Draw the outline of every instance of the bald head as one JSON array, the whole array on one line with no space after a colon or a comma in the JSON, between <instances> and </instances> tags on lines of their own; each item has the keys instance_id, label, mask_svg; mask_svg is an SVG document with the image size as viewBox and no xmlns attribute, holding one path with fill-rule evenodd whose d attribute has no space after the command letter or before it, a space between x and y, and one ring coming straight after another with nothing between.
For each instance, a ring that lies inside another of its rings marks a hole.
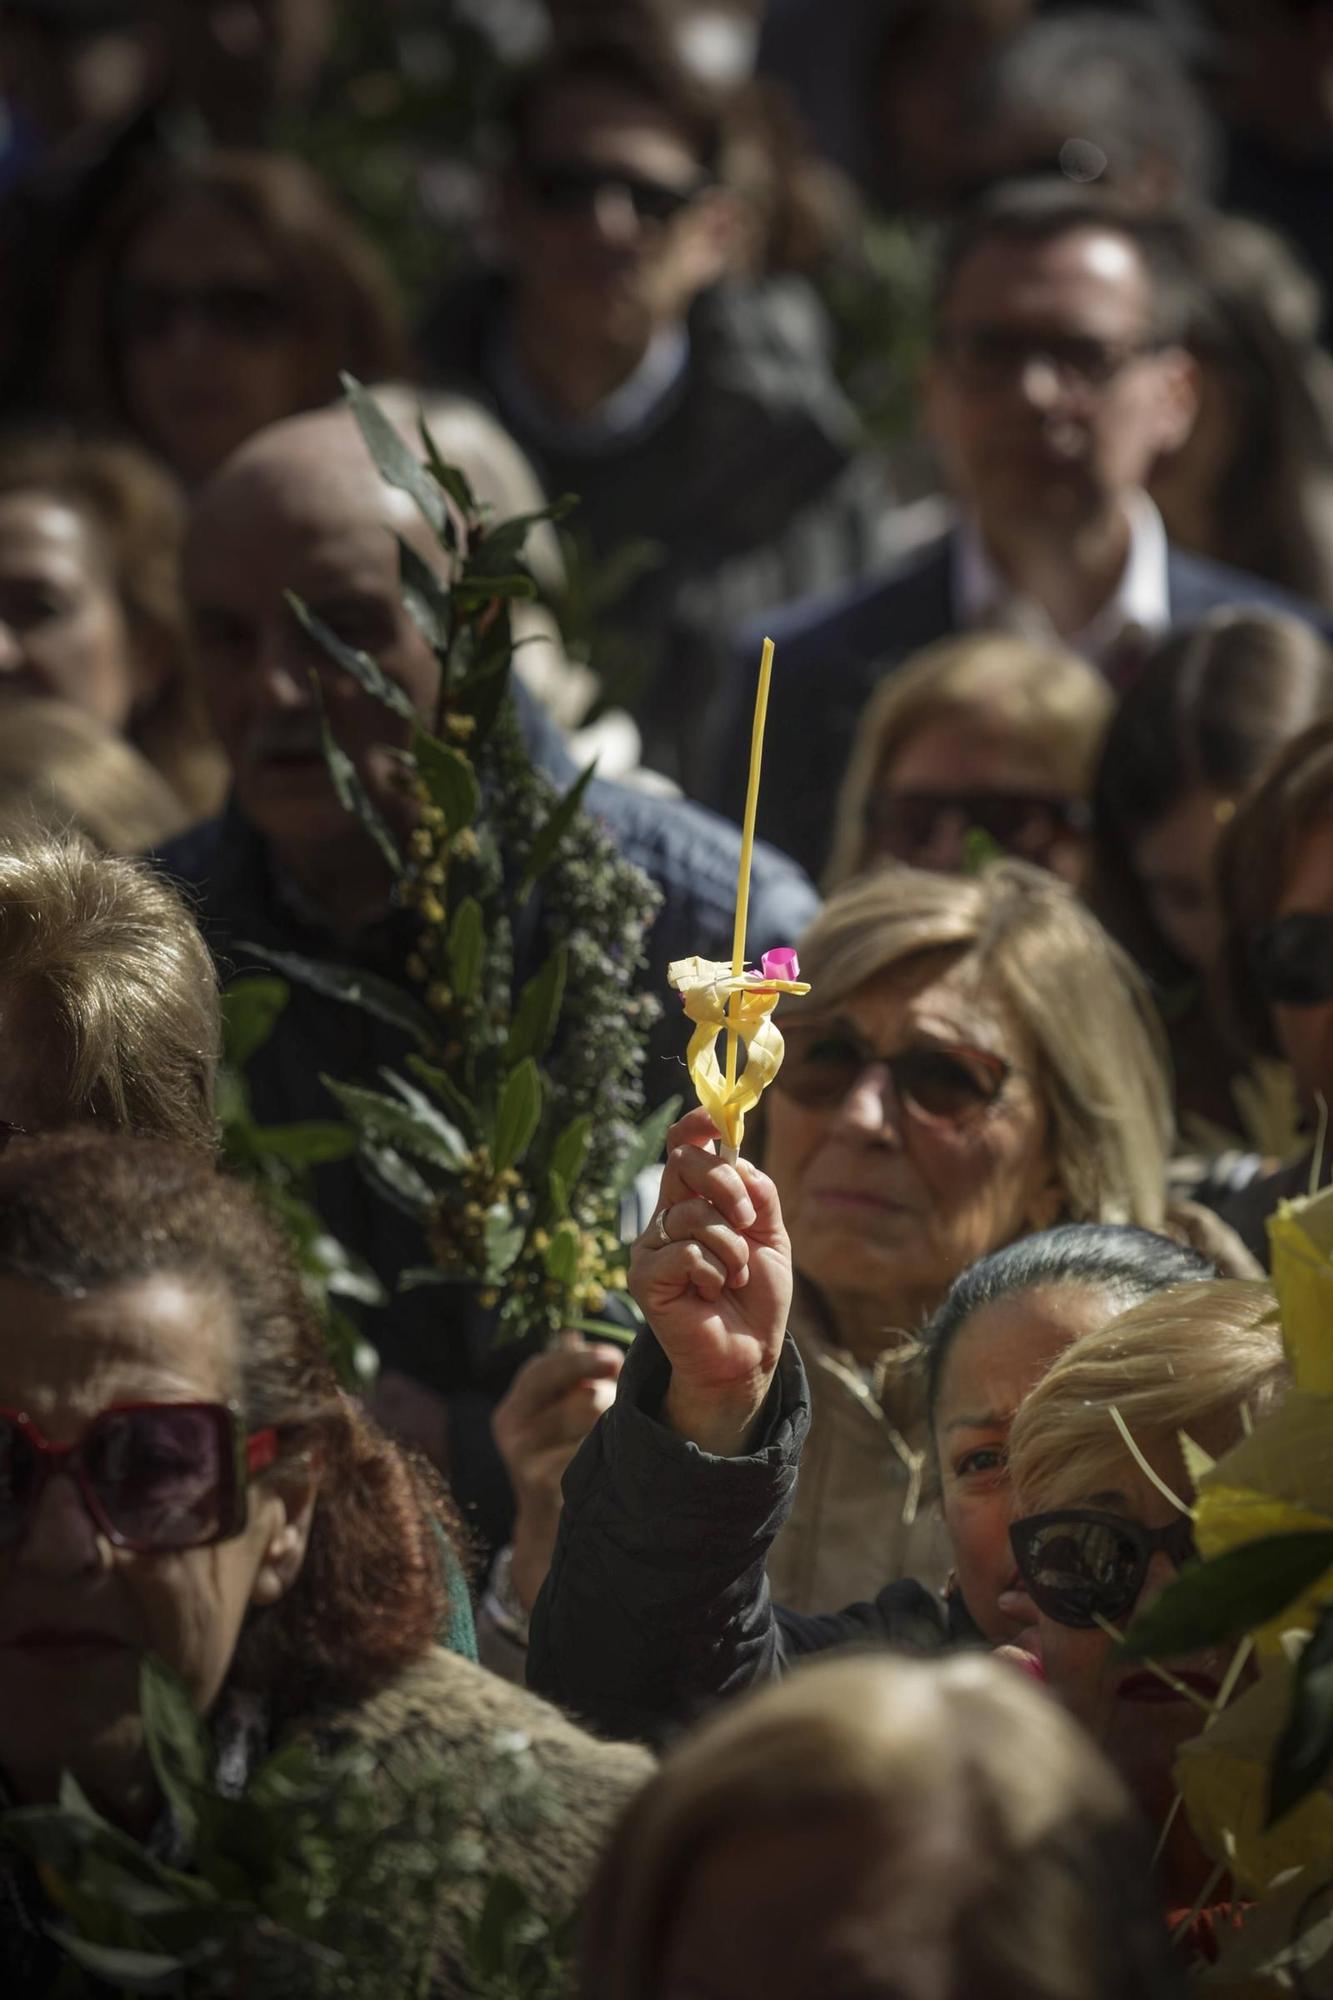
<instances>
[{"instance_id":1,"label":"bald head","mask_svg":"<svg viewBox=\"0 0 1333 2000\"><path fill-rule=\"evenodd\" d=\"M261 431L233 454L201 491L194 508L186 546L185 579L196 657L219 735L231 760L241 809L292 866L298 849L359 833L337 804L324 762L312 675L317 675L334 731L384 812L401 817L395 754L407 744L407 726L371 699L304 631L286 599L291 591L345 642L367 653L404 689L425 719L433 713L439 685L438 662L401 602L396 535L438 565L444 552L407 497L382 482L350 413L341 407L291 418Z\"/></svg>"}]
</instances>

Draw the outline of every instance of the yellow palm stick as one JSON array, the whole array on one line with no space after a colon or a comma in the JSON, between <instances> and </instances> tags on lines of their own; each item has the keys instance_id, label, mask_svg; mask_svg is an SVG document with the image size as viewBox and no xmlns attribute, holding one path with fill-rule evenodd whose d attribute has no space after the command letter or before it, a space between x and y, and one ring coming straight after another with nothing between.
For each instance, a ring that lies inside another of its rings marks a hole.
<instances>
[{"instance_id":1,"label":"yellow palm stick","mask_svg":"<svg viewBox=\"0 0 1333 2000\"><path fill-rule=\"evenodd\" d=\"M765 726L774 652L773 640L764 638L752 731L751 751L745 807L733 937L732 976L738 979L743 971L752 862ZM739 1037L734 1028L728 1025L726 1051L726 1078L728 1089L735 1085ZM729 1017L740 1006L740 994L734 994L728 1004ZM734 1156L735 1149L724 1146L722 1154Z\"/></svg>"}]
</instances>

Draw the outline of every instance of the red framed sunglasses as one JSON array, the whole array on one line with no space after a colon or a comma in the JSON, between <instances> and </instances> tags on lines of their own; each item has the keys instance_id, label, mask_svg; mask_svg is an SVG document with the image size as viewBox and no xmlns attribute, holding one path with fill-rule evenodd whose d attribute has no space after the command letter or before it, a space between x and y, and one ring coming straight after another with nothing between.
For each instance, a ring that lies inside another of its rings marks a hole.
<instances>
[{"instance_id":1,"label":"red framed sunglasses","mask_svg":"<svg viewBox=\"0 0 1333 2000\"><path fill-rule=\"evenodd\" d=\"M59 1471L73 1478L95 1526L116 1546L140 1552L191 1549L230 1539L245 1527L248 1478L273 1463L278 1453L278 1431L272 1427L245 1436L236 1407L220 1403L140 1403L109 1406L93 1418L75 1443L53 1446L26 1412L0 1408L0 1549L21 1542L49 1479Z\"/></svg>"}]
</instances>

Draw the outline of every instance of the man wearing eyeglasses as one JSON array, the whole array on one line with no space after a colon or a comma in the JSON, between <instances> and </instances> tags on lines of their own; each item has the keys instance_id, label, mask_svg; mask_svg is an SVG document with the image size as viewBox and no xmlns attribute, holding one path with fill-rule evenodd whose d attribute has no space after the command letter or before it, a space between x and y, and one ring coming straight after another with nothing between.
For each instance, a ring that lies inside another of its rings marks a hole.
<instances>
[{"instance_id":1,"label":"man wearing eyeglasses","mask_svg":"<svg viewBox=\"0 0 1333 2000\"><path fill-rule=\"evenodd\" d=\"M522 87L509 112L511 158L498 190L503 264L455 284L432 311L421 344L440 379L484 395L534 462L549 493L579 496L570 525L594 566L619 571L620 589L599 615L632 683L622 692L645 736L645 760L694 788L714 663L682 636L726 632L755 606L847 580L870 560L889 512L880 475L860 460L858 426L831 373L821 308L799 281L753 282L735 276L737 265L757 260L760 221L723 182L729 113L639 24L629 38L606 29L562 44Z\"/></svg>"},{"instance_id":2,"label":"man wearing eyeglasses","mask_svg":"<svg viewBox=\"0 0 1333 2000\"><path fill-rule=\"evenodd\" d=\"M997 188L960 221L942 259L936 294L934 341L924 384L924 413L959 511L955 527L905 567L770 620L789 694L771 726L765 776L769 835L812 868L820 864L828 830L827 802L842 775L859 711L878 679L912 651L952 632L999 626L1072 647L1123 686L1166 630L1232 602L1284 608L1317 623L1319 614L1253 577L1172 548L1145 485L1155 461L1183 444L1195 420L1198 394L1195 366L1183 343L1190 306L1188 251L1182 232L1165 221L1143 219L1067 182L1031 182ZM735 720L722 730L721 770L739 754L742 664L752 651L747 633L737 650Z\"/></svg>"}]
</instances>

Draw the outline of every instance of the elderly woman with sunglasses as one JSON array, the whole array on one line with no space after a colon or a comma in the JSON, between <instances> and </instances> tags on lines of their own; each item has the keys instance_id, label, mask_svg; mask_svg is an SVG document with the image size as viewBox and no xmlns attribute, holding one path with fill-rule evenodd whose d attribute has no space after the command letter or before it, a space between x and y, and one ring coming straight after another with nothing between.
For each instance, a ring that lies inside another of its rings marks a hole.
<instances>
[{"instance_id":1,"label":"elderly woman with sunglasses","mask_svg":"<svg viewBox=\"0 0 1333 2000\"><path fill-rule=\"evenodd\" d=\"M1239 1044L1258 1054L1285 1057L1291 1065L1307 1127L1316 1130L1316 1144L1221 1205L1221 1213L1257 1257L1267 1261L1267 1221L1282 1200L1308 1192L1312 1184L1328 1180L1333 1156L1324 1133L1325 1108L1333 1105L1333 717L1325 717L1294 739L1228 823L1218 856L1218 901L1225 914L1222 955L1223 1001Z\"/></svg>"},{"instance_id":2,"label":"elderly woman with sunglasses","mask_svg":"<svg viewBox=\"0 0 1333 2000\"><path fill-rule=\"evenodd\" d=\"M1097 1739L1156 1829L1163 1829L1161 1889L1168 1908L1191 1908L1210 1872L1183 1813L1173 1813L1175 1754L1236 1684L1230 1648L1154 1663L1171 1676L1117 1656L1115 1636L1194 1554L1188 1510L1193 1490L1182 1433L1215 1459L1241 1440L1248 1421L1262 1415L1284 1393L1288 1370L1271 1291L1263 1284L1226 1282L1161 1293L1069 1346L1021 1405L1010 1436L1010 1473L1017 1518L1010 1533L1018 1571L1037 1611L1037 1658L1049 1687Z\"/></svg>"},{"instance_id":3,"label":"elderly woman with sunglasses","mask_svg":"<svg viewBox=\"0 0 1333 2000\"><path fill-rule=\"evenodd\" d=\"M187 1869L190 1841L161 1798L139 1708L140 1662L151 1653L173 1672L209 1729L221 1776L234 1791L263 1750L299 1740L319 1751L359 1750L390 1815L401 1813L393 1769L435 1770L450 1802L450 1826L478 1850L478 1871L443 1869L417 1963L404 1963L403 1989L438 1996L474 1990L460 1970L460 1928L496 1871L516 1876L537 1908L554 1918L577 1899L610 1819L647 1770L641 1754L596 1744L535 1699L436 1644L450 1613L443 1550L453 1523L441 1488L341 1394L288 1251L253 1196L217 1173L207 1152L169 1142L71 1132L13 1147L0 1165L0 1790L12 1804L53 1800L67 1771L113 1823ZM0 1855L0 1989L13 1994L52 1991L42 1886L7 1846ZM503 1810L503 1769L518 1748L531 1764L525 1810L559 1814L559 1838L531 1838L531 1818Z\"/></svg>"},{"instance_id":4,"label":"elderly woman with sunglasses","mask_svg":"<svg viewBox=\"0 0 1333 2000\"><path fill-rule=\"evenodd\" d=\"M788 1054L765 1106L757 1149L783 1203L797 1278L790 1328L808 1372L812 1420L793 1510L770 1555L769 1578L776 1599L796 1612L829 1613L905 1576L938 1586L951 1564L948 1543L924 1487L929 1445L916 1379L903 1365L914 1335L976 1258L1058 1221L1100 1221L1160 1229L1166 1220L1165 1163L1171 1113L1158 1024L1137 973L1067 888L1046 871L1007 861L967 878L902 869L881 872L839 891L800 942L802 967L814 990L782 1015ZM515 1444L512 1407L498 1419L520 1498L514 1578L530 1606L545 1571L554 1523L545 1513L529 1535L526 1466L597 1420L593 1392L573 1356L532 1365L561 1375L550 1403ZM1256 1268L1227 1232L1192 1215L1180 1219L1210 1253L1249 1273ZM673 1201L669 1167L661 1204Z\"/></svg>"}]
</instances>

